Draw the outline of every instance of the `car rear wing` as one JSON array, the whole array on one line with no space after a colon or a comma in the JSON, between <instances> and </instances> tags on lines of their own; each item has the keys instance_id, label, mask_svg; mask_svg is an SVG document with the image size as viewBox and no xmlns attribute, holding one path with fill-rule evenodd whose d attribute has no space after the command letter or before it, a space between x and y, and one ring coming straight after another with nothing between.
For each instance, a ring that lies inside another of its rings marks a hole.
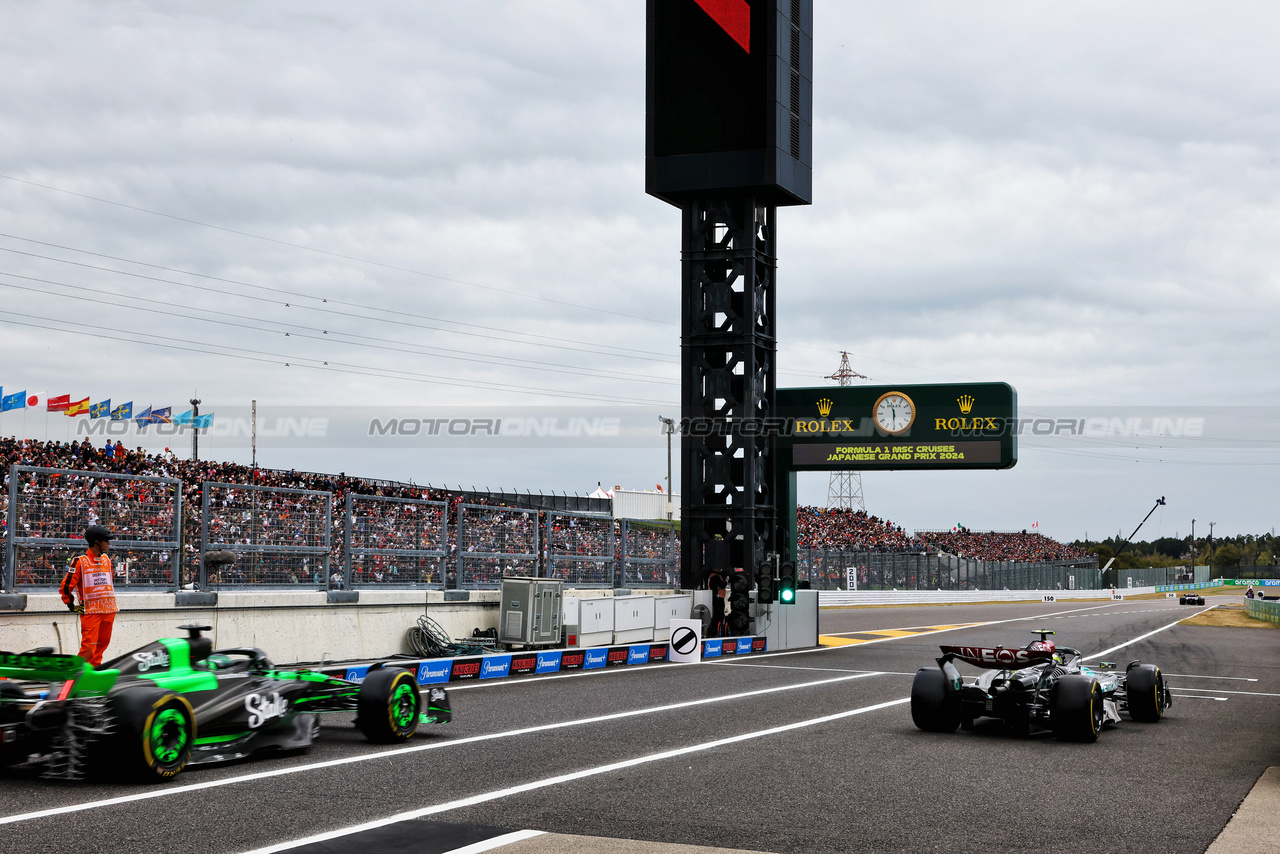
<instances>
[{"instance_id":1,"label":"car rear wing","mask_svg":"<svg viewBox=\"0 0 1280 854\"><path fill-rule=\"evenodd\" d=\"M16 653L0 651L0 677L26 681L59 683L59 688L55 693L60 700L70 696L100 696L105 694L114 683L118 674L118 670L96 670L78 656L35 652Z\"/></svg>"},{"instance_id":2,"label":"car rear wing","mask_svg":"<svg viewBox=\"0 0 1280 854\"><path fill-rule=\"evenodd\" d=\"M988 669L1016 669L1051 660L1053 653L1046 650L1012 649L1003 647L989 648L958 646L940 646L943 656L939 661L940 665L944 661L960 660L975 666Z\"/></svg>"}]
</instances>

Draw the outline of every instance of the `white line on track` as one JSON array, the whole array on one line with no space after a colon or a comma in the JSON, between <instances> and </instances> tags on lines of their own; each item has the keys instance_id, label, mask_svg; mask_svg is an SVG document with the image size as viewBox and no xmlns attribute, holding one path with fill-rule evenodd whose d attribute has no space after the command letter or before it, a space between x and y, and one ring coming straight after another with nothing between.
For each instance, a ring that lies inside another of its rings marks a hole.
<instances>
[{"instance_id":1,"label":"white line on track","mask_svg":"<svg viewBox=\"0 0 1280 854\"><path fill-rule=\"evenodd\" d=\"M520 841L544 835L545 831L529 830L520 830L498 836L446 852L446 854L481 854Z\"/></svg>"},{"instance_id":2,"label":"white line on track","mask_svg":"<svg viewBox=\"0 0 1280 854\"><path fill-rule=\"evenodd\" d=\"M1187 619L1207 612L1217 607L1216 603L1215 605L1207 607L1195 613L1135 638L1113 647L1091 655L1085 656L1080 660L1084 661L1101 657L1139 642L1175 626Z\"/></svg>"},{"instance_id":3,"label":"white line on track","mask_svg":"<svg viewBox=\"0 0 1280 854\"><path fill-rule=\"evenodd\" d=\"M425 744L420 744L259 772L199 783L171 786L161 789L19 814L0 817L0 826L29 820L191 792L356 763L389 758L401 755L593 724L649 714L653 714L807 688L818 687L879 675L879 670L790 685L773 687L597 716Z\"/></svg>"},{"instance_id":4,"label":"white line on track","mask_svg":"<svg viewBox=\"0 0 1280 854\"><path fill-rule=\"evenodd\" d=\"M250 854L270 854L373 829L404 821L455 810L523 793L694 753L819 725L908 703L908 697L720 739L637 757L476 795L397 814L362 824L253 850Z\"/></svg>"},{"instance_id":5,"label":"white line on track","mask_svg":"<svg viewBox=\"0 0 1280 854\"><path fill-rule=\"evenodd\" d=\"M834 646L752 654L752 660L802 654L809 654L841 650L858 650L874 644L905 640L911 640L943 633L971 629L976 629L1013 622L1045 619L1051 615L1042 614L1030 616L983 622L926 632L921 632L901 637L887 637L855 644L843 644ZM733 661L703 661L702 664L731 665L738 663ZM1090 611L1117 606L1112 604L1077 609L1083 611Z\"/></svg>"},{"instance_id":6,"label":"white line on track","mask_svg":"<svg viewBox=\"0 0 1280 854\"><path fill-rule=\"evenodd\" d=\"M1169 673L1165 676L1184 678L1191 678L1210 679L1240 681L1259 682L1258 678L1217 676L1205 675L1177 674Z\"/></svg>"},{"instance_id":7,"label":"white line on track","mask_svg":"<svg viewBox=\"0 0 1280 854\"><path fill-rule=\"evenodd\" d=\"M1266 697L1280 697L1280 694L1259 692L1235 691L1216 689L1203 689L1180 686L1174 687L1170 685L1170 690L1187 691L1191 691L1203 693L1224 694Z\"/></svg>"},{"instance_id":8,"label":"white line on track","mask_svg":"<svg viewBox=\"0 0 1280 854\"><path fill-rule=\"evenodd\" d=\"M850 669L804 667L800 666L782 665L756 664L745 662L739 662L734 666L743 667L750 667L768 669L777 669L793 671L829 672L852 673L866 673L873 672L877 675L905 675L914 676L914 673L887 671L870 671Z\"/></svg>"},{"instance_id":9,"label":"white line on track","mask_svg":"<svg viewBox=\"0 0 1280 854\"><path fill-rule=\"evenodd\" d=\"M1223 697L1208 696L1200 695L1176 693L1172 695L1184 699L1201 699L1227 702L1229 698Z\"/></svg>"}]
</instances>

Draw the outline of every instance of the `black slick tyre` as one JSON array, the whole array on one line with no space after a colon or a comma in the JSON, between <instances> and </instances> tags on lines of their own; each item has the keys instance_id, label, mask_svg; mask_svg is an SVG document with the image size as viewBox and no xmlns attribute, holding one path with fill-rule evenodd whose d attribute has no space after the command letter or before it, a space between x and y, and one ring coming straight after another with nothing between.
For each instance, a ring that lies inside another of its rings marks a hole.
<instances>
[{"instance_id":1,"label":"black slick tyre","mask_svg":"<svg viewBox=\"0 0 1280 854\"><path fill-rule=\"evenodd\" d=\"M1126 688L1129 715L1135 722L1157 723L1163 716L1166 706L1165 700L1166 696L1163 675L1155 664L1139 664L1128 670Z\"/></svg>"},{"instance_id":2,"label":"black slick tyre","mask_svg":"<svg viewBox=\"0 0 1280 854\"><path fill-rule=\"evenodd\" d=\"M1102 690L1097 680L1092 677L1078 674L1064 675L1055 683L1051 702L1051 721L1054 734L1060 741L1095 742L1102 728L1104 715Z\"/></svg>"},{"instance_id":3,"label":"black slick tyre","mask_svg":"<svg viewBox=\"0 0 1280 854\"><path fill-rule=\"evenodd\" d=\"M913 681L910 701L912 718L915 725L923 731L947 733L955 731L960 725L958 698L946 691L946 678L939 668L921 668L916 674Z\"/></svg>"},{"instance_id":4,"label":"black slick tyre","mask_svg":"<svg viewBox=\"0 0 1280 854\"><path fill-rule=\"evenodd\" d=\"M182 695L167 691L127 690L110 697L115 728L108 750L103 757L109 765L98 770L113 774L121 774L127 779L145 782L159 782L171 779L181 772L189 760L197 735L195 716L189 701Z\"/></svg>"},{"instance_id":5,"label":"black slick tyre","mask_svg":"<svg viewBox=\"0 0 1280 854\"><path fill-rule=\"evenodd\" d=\"M368 674L362 684L357 700L357 714L356 725L368 740L379 743L393 743L406 741L414 735L418 728L421 703L418 687L413 673L399 669L379 669Z\"/></svg>"}]
</instances>

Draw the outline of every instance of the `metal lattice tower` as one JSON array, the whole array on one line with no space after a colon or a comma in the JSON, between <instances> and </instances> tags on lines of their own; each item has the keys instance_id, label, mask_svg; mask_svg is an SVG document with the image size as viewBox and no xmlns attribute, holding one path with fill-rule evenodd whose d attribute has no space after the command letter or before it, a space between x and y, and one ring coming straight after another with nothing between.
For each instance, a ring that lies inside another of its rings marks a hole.
<instances>
[{"instance_id":1,"label":"metal lattice tower","mask_svg":"<svg viewBox=\"0 0 1280 854\"><path fill-rule=\"evenodd\" d=\"M682 416L686 423L716 428L686 432L681 443L683 540L681 582L686 589L700 586L710 569L741 569L748 579L755 578L775 540L772 440L742 429L743 422L772 416L775 396L775 206L749 198L691 201L683 205Z\"/></svg>"},{"instance_id":2,"label":"metal lattice tower","mask_svg":"<svg viewBox=\"0 0 1280 854\"><path fill-rule=\"evenodd\" d=\"M866 511L861 475L860 471L834 471L830 474L827 504L828 509L836 508ZM843 387L852 385L853 378L868 379L868 377L852 370L847 352L842 351L840 365L834 373L824 378L835 380Z\"/></svg>"}]
</instances>

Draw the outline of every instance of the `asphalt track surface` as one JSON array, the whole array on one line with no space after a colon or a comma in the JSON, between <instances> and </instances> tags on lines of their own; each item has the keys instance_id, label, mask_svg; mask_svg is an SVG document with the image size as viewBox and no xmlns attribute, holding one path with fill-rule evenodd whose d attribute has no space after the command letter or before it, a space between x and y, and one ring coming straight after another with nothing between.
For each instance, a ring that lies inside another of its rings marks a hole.
<instances>
[{"instance_id":1,"label":"asphalt track surface","mask_svg":"<svg viewBox=\"0 0 1280 854\"><path fill-rule=\"evenodd\" d=\"M187 770L167 786L48 784L23 768L0 775L0 839L6 852L240 852L266 849L314 852L583 851L660 851L659 843L771 852L1205 851L1266 767L1280 764L1280 639L1278 631L1175 625L1201 610L1166 600L829 610L821 615L821 633L859 643L695 665L661 665L481 683L451 690L456 720L400 747L368 745L344 718L332 718L309 754ZM933 662L939 644L1023 646L1037 626L1055 629L1059 643L1102 656L1123 666L1134 657L1160 664L1175 692L1174 705L1160 724L1124 723L1103 733L1096 744L1061 743L1046 735L1012 739L993 724L947 735L920 733L911 723L907 700L914 671ZM924 627L984 623L930 634Z\"/></svg>"}]
</instances>

